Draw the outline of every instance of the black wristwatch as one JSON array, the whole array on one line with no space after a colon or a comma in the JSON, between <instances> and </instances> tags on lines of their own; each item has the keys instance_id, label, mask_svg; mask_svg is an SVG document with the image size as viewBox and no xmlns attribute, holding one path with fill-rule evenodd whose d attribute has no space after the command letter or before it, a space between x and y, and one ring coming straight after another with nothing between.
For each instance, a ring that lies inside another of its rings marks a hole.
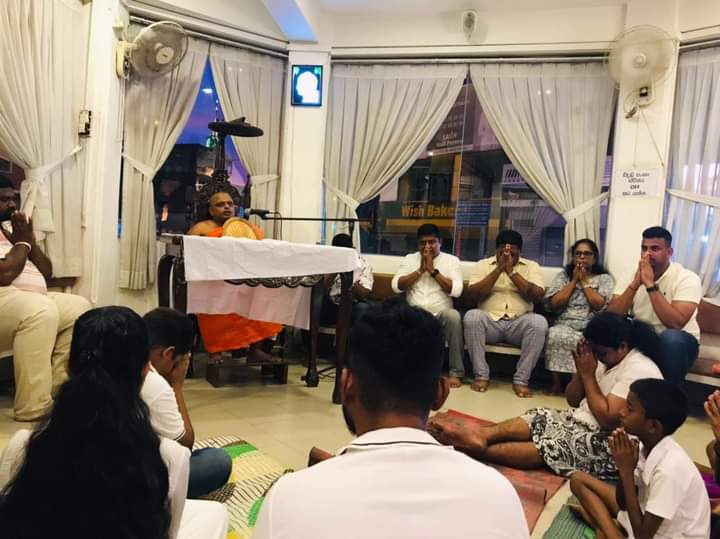
<instances>
[{"instance_id":1,"label":"black wristwatch","mask_svg":"<svg viewBox=\"0 0 720 539\"><path fill-rule=\"evenodd\" d=\"M438 269L436 268L431 272L431 276L434 278L440 273Z\"/></svg>"},{"instance_id":2,"label":"black wristwatch","mask_svg":"<svg viewBox=\"0 0 720 539\"><path fill-rule=\"evenodd\" d=\"M659 291L659 286L656 284L651 285L653 286L647 287L646 286L646 291L648 294L650 293Z\"/></svg>"}]
</instances>

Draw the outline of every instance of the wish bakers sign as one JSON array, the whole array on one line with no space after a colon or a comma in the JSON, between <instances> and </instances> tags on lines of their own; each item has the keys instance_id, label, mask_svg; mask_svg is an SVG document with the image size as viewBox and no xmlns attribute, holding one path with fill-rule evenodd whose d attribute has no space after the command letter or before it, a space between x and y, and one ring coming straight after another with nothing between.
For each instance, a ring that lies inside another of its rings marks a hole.
<instances>
[{"instance_id":1,"label":"wish bakers sign","mask_svg":"<svg viewBox=\"0 0 720 539\"><path fill-rule=\"evenodd\" d=\"M660 185L661 173L661 168L631 168L627 169L620 169L618 177L612 186L612 193L613 197L656 197L658 194L658 186Z\"/></svg>"}]
</instances>

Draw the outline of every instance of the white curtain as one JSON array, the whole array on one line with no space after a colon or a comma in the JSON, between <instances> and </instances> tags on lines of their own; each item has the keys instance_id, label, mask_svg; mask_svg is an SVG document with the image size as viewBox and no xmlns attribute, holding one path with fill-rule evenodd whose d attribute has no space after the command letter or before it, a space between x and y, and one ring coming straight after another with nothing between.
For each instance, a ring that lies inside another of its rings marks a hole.
<instances>
[{"instance_id":1,"label":"white curtain","mask_svg":"<svg viewBox=\"0 0 720 539\"><path fill-rule=\"evenodd\" d=\"M130 80L127 84L125 110L125 128L122 197L121 250L119 284L121 288L144 289L154 283L156 268L156 229L152 179L169 155L188 119L194 105L207 59L209 46L208 42L190 38L187 54L179 65L169 74L156 78L139 78Z\"/></svg>"},{"instance_id":2,"label":"white curtain","mask_svg":"<svg viewBox=\"0 0 720 539\"><path fill-rule=\"evenodd\" d=\"M704 293L712 297L720 295L720 47L682 53L679 60L678 75L670 150L669 182L670 203L667 216L666 226L674 235L674 258L685 266L701 276Z\"/></svg>"},{"instance_id":3,"label":"white curtain","mask_svg":"<svg viewBox=\"0 0 720 539\"><path fill-rule=\"evenodd\" d=\"M264 136L251 138L232 137L233 142L251 178L251 205L256 208L277 210L279 186L279 161L283 99L287 61L278 58L241 49L213 44L210 50L210 61L219 99L225 118L229 120L244 116L246 121L263 129ZM260 221L260 225L269 238L275 228L272 221Z\"/></svg>"},{"instance_id":4,"label":"white curtain","mask_svg":"<svg viewBox=\"0 0 720 539\"><path fill-rule=\"evenodd\" d=\"M3 0L0 5L0 155L24 168L26 179L21 185L22 210L32 217L37 239L45 241L44 249L53 263L53 272L56 277L79 276L82 271L82 227L80 210L83 190L77 155L80 149L77 131L78 114L82 106L87 34L81 3L76 0Z\"/></svg>"},{"instance_id":5,"label":"white curtain","mask_svg":"<svg viewBox=\"0 0 720 539\"><path fill-rule=\"evenodd\" d=\"M329 102L325 147L325 177L327 217L356 217L355 211L358 205L373 198L392 180L403 175L427 146L446 117L461 90L467 71L466 65L338 65L333 66L330 83Z\"/></svg>"},{"instance_id":6,"label":"white curtain","mask_svg":"<svg viewBox=\"0 0 720 539\"><path fill-rule=\"evenodd\" d=\"M540 197L565 218L565 254L575 240L584 237L599 240L599 206L606 196L601 193L608 141L614 110L615 93L605 65L598 63L546 63L542 64L481 64L471 66L470 72L479 101L496 136L515 167Z\"/></svg>"}]
</instances>

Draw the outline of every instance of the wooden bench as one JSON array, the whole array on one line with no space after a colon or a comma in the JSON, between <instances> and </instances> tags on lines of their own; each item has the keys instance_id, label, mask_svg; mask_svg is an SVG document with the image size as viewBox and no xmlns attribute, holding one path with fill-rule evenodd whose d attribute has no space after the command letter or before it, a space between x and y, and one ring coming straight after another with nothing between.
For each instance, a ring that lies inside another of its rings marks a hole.
<instances>
[{"instance_id":1,"label":"wooden bench","mask_svg":"<svg viewBox=\"0 0 720 539\"><path fill-rule=\"evenodd\" d=\"M706 301L701 301L698 308L697 320L701 330L699 357L690 368L686 380L720 387L720 376L712 372L713 365L720 364L720 306Z\"/></svg>"}]
</instances>

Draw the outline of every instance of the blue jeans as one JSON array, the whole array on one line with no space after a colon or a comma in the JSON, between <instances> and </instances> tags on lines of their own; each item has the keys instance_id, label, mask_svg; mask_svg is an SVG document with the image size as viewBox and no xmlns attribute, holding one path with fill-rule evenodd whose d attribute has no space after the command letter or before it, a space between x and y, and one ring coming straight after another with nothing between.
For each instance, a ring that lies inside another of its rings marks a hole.
<instances>
[{"instance_id":1,"label":"blue jeans","mask_svg":"<svg viewBox=\"0 0 720 539\"><path fill-rule=\"evenodd\" d=\"M696 338L683 330L667 329L660 334L660 349L656 362L662 373L665 379L677 385L682 385L689 369L698 356L699 350L699 345Z\"/></svg>"},{"instance_id":2,"label":"blue jeans","mask_svg":"<svg viewBox=\"0 0 720 539\"><path fill-rule=\"evenodd\" d=\"M230 456L224 449L218 448L202 448L192 452L190 459L190 469L188 487L188 498L193 499L197 498L221 487L226 484L231 472L232 466L232 460Z\"/></svg>"}]
</instances>

